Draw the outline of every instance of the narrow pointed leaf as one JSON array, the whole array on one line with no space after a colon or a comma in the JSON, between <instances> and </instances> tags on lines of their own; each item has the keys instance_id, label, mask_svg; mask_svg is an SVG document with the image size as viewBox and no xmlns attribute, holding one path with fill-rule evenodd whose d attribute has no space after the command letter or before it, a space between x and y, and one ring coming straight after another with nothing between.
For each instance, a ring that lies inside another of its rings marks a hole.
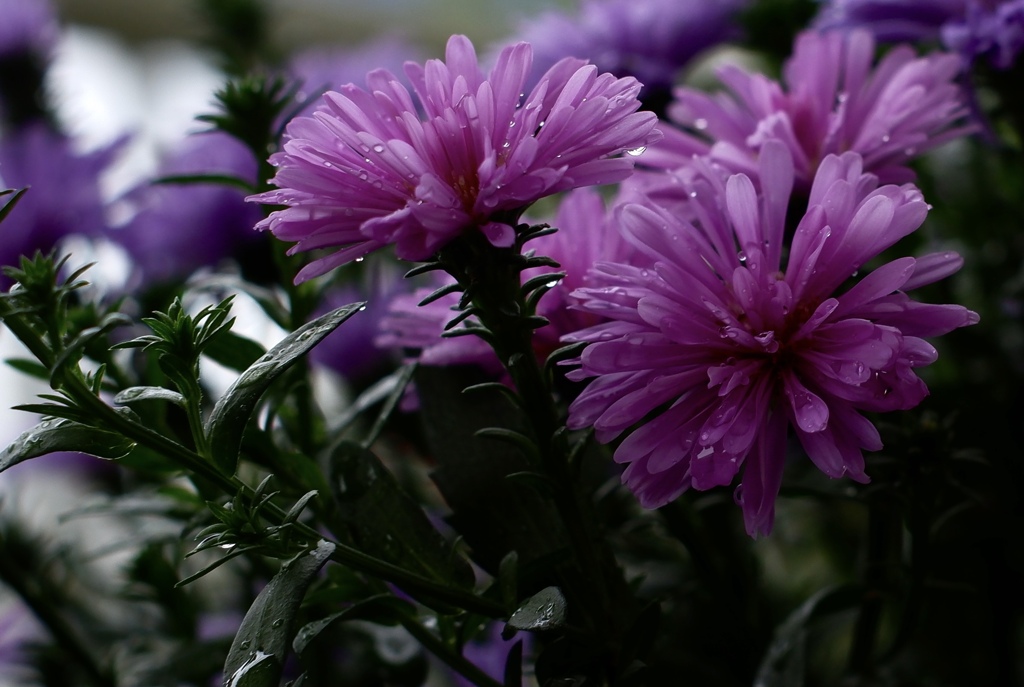
<instances>
[{"instance_id":1,"label":"narrow pointed leaf","mask_svg":"<svg viewBox=\"0 0 1024 687\"><path fill-rule=\"evenodd\" d=\"M415 606L390 594L379 594L359 601L344 609L319 620L308 623L297 632L292 645L293 651L300 655L316 637L331 625L340 620L366 620L378 624L397 625L403 617L410 617L416 613Z\"/></svg>"},{"instance_id":2,"label":"narrow pointed leaf","mask_svg":"<svg viewBox=\"0 0 1024 687\"><path fill-rule=\"evenodd\" d=\"M453 554L452 547L435 529L419 505L401 489L394 478L373 453L353 442L343 442L331 455L331 481L340 515L348 527L353 544L364 552L436 581L471 588L474 580L472 571L465 559Z\"/></svg>"},{"instance_id":3,"label":"narrow pointed leaf","mask_svg":"<svg viewBox=\"0 0 1024 687\"><path fill-rule=\"evenodd\" d=\"M134 446L133 442L115 433L98 429L64 419L48 419L22 434L0 453L0 472L26 460L55 452L71 451L84 453L107 459L118 459L128 454Z\"/></svg>"},{"instance_id":4,"label":"narrow pointed leaf","mask_svg":"<svg viewBox=\"0 0 1024 687\"><path fill-rule=\"evenodd\" d=\"M145 401L156 400L170 402L183 407L185 406L185 399L180 393L163 387L147 386L136 386L127 388L119 392L113 399L116 404L125 405L141 401Z\"/></svg>"},{"instance_id":5,"label":"narrow pointed leaf","mask_svg":"<svg viewBox=\"0 0 1024 687\"><path fill-rule=\"evenodd\" d=\"M255 362L241 375L216 404L206 424L206 431L213 455L226 472L233 473L237 460L243 432L260 399L272 383L292 365L343 322L363 307L363 303L356 303L333 311L304 325L288 336Z\"/></svg>"},{"instance_id":6,"label":"narrow pointed leaf","mask_svg":"<svg viewBox=\"0 0 1024 687\"><path fill-rule=\"evenodd\" d=\"M224 667L224 685L232 687L278 687L284 667L296 616L307 588L334 551L334 545L321 539L316 549L304 553L286 563L256 598L243 620L230 649Z\"/></svg>"}]
</instances>

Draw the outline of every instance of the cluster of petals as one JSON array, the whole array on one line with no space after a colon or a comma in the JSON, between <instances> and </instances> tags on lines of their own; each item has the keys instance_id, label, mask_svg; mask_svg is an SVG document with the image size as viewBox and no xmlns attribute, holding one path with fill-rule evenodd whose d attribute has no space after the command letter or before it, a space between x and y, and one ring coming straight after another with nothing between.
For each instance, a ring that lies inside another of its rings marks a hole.
<instances>
[{"instance_id":1,"label":"cluster of petals","mask_svg":"<svg viewBox=\"0 0 1024 687\"><path fill-rule=\"evenodd\" d=\"M942 26L963 16L969 0L827 0L815 20L815 25L822 29L835 29L863 28L872 32L879 40L887 42L913 42L938 39Z\"/></svg>"},{"instance_id":2,"label":"cluster of petals","mask_svg":"<svg viewBox=\"0 0 1024 687\"><path fill-rule=\"evenodd\" d=\"M523 29L523 38L534 46L537 62L547 66L566 56L586 58L605 71L621 76L634 76L644 84L645 91L670 89L682 69L701 52L738 34L736 15L748 0L721 0L714 2L699 0L584 0L576 17L559 11L549 11L530 21Z\"/></svg>"},{"instance_id":3,"label":"cluster of petals","mask_svg":"<svg viewBox=\"0 0 1024 687\"><path fill-rule=\"evenodd\" d=\"M633 78L617 78L579 60L567 58L554 65L527 95L522 92L532 64L532 48L523 42L504 49L488 75L481 70L472 44L464 36L453 36L448 43L445 61L431 60L424 65L406 62L406 74L420 106L394 75L384 69L369 73L365 90L351 84L325 94L321 107L311 116L290 121L282 151L270 157L277 170L273 183L280 188L250 198L261 203L286 205L257 226L293 243L292 252L326 249L334 251L306 266L297 279L309 279L392 243L400 259L425 260L462 232L479 229L496 246L511 246L516 235L508 219L542 197L577 187L621 181L632 171L635 158L621 153L642 148L657 138L655 115L638 111L640 84Z\"/></svg>"},{"instance_id":4,"label":"cluster of petals","mask_svg":"<svg viewBox=\"0 0 1024 687\"><path fill-rule=\"evenodd\" d=\"M534 252L554 259L565 275L550 287L539 302L537 313L550 323L534 331L533 347L539 359L543 359L560 346L560 337L598 323L600 319L589 313L569 308L574 301L571 293L589 284L588 269L601 261L634 262L638 254L615 227L613 210L606 209L604 201L596 190L582 187L569 193L562 199L552 224L558 229L555 233L535 239L528 246ZM394 297L388 307L387 315L381 320L377 345L389 349L418 351L418 359L423 364L440 366L453 365L476 365L497 377L503 372L501 364L488 344L476 336L442 337L445 327L457 314L458 294L449 295L422 306L418 303L437 288L454 282L449 278L436 280L432 287L426 287ZM523 272L524 281L551 270L547 268L536 268Z\"/></svg>"},{"instance_id":5,"label":"cluster of petals","mask_svg":"<svg viewBox=\"0 0 1024 687\"><path fill-rule=\"evenodd\" d=\"M828 476L866 481L862 451L881 449L879 433L863 413L913 408L928 390L914 370L935 360L937 351L923 339L978 321L976 314L958 305L923 305L904 292L955 273L962 261L954 252L901 258L880 266L846 289L840 288L870 260L921 225L929 208L914 185L880 185L855 152L824 158L814 179L808 207L786 252L783 247L785 218L795 179L794 164L784 143L769 140L759 156L760 191L745 174L724 175L700 159L688 180L692 221L649 204L629 204L618 213L626 237L654 264L599 263L591 275L595 283L576 292L584 310L608 320L566 338L589 342L571 379L594 378L570 407L570 428L593 427L603 443L627 433L615 452L615 461L628 464L622 478L646 508L660 507L690 487L701 490L730 483L743 470L736 496L751 536L770 531L786 453L787 428L791 428L814 464Z\"/></svg>"},{"instance_id":6,"label":"cluster of petals","mask_svg":"<svg viewBox=\"0 0 1024 687\"><path fill-rule=\"evenodd\" d=\"M110 166L121 149L121 141L84 154L74 152L73 141L51 129L45 123L37 122L23 127L0 139L0 188L28 189L0 226L0 265L17 264L19 255L30 255L37 250L48 251L66 236L74 234L97 236L107 230L106 205L101 193L98 181L100 174ZM0 284L6 284L6 277L0 277Z\"/></svg>"},{"instance_id":7,"label":"cluster of petals","mask_svg":"<svg viewBox=\"0 0 1024 687\"><path fill-rule=\"evenodd\" d=\"M788 146L794 161L798 187L807 190L821 161L828 155L852 151L860 154L866 170L878 176L883 183L904 183L915 178L907 163L914 157L973 130L973 125L961 123L968 112L956 78L963 65L957 56L940 52L919 58L909 46L894 47L875 65L875 41L868 31L856 30L848 32L804 32L797 37L794 53L785 66L782 83L732 64L722 67L717 74L729 91L711 95L689 88L679 88L668 116L694 133L674 132L644 159L658 167L681 167L694 153L707 154L730 170L754 176L758 151L769 140L780 140Z\"/></svg>"},{"instance_id":8,"label":"cluster of petals","mask_svg":"<svg viewBox=\"0 0 1024 687\"><path fill-rule=\"evenodd\" d=\"M822 29L847 29L858 27L868 29L880 40L888 42L942 40L946 47L961 54L969 61L983 58L999 70L1011 68L1024 47L1024 2L1020 0L831 0L824 7L814 23Z\"/></svg>"}]
</instances>

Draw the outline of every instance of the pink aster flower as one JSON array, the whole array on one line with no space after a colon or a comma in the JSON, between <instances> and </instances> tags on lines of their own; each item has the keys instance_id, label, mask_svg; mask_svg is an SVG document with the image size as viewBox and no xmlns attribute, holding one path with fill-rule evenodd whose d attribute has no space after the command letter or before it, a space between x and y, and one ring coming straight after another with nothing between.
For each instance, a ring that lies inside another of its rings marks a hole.
<instances>
[{"instance_id":1,"label":"pink aster flower","mask_svg":"<svg viewBox=\"0 0 1024 687\"><path fill-rule=\"evenodd\" d=\"M820 163L826 156L851 151L861 154L865 170L878 176L882 183L903 183L915 179L908 163L915 156L974 130L975 126L958 124L968 113L955 79L963 65L956 55L937 53L918 58L909 46L894 47L874 67L875 42L869 31L857 30L847 32L804 32L797 37L793 57L785 64L783 84L733 65L724 66L717 75L730 92L711 95L686 87L676 91L676 103L668 109L672 120L697 132L697 141L714 159L734 171L754 175L758 152L768 139L784 141L793 156L798 187L808 189ZM673 135L673 145L686 151L682 157L670 149L644 157L660 167L684 165L695 142L680 144L677 138L692 138L687 134Z\"/></svg>"},{"instance_id":2,"label":"pink aster flower","mask_svg":"<svg viewBox=\"0 0 1024 687\"><path fill-rule=\"evenodd\" d=\"M596 324L604 319L591 313L569 308L575 302L570 293L589 284L588 270L600 261L633 262L639 258L635 249L625 241L613 222L613 216L598 193L591 189L578 189L564 196L552 225L560 229L554 234L538 238L529 244L531 249L558 262L566 275L543 296L538 305L538 314L548 319L549 324L534 331L533 347L541 361L559 347L562 336ZM502 374L502 366L492 349L484 340L474 336L442 338L445 326L457 313L458 294L452 294L423 306L417 305L437 287L455 282L449 277L436 280L435 286L395 297L389 305L388 314L382 319L377 344L383 348L420 350L420 363L439 366L468 364L478 366L497 377ZM522 276L524 281L551 270L546 268L526 270Z\"/></svg>"},{"instance_id":3,"label":"pink aster flower","mask_svg":"<svg viewBox=\"0 0 1024 687\"><path fill-rule=\"evenodd\" d=\"M618 154L646 146L656 138L654 114L638 112L640 84L633 78L618 79L576 59L564 59L552 67L526 97L521 93L533 59L531 47L523 42L504 49L488 76L481 71L472 43L464 36L453 36L448 43L445 62L406 63L406 71L420 106L392 73L380 69L367 75L367 91L351 84L325 95L321 108L310 117L298 117L289 124L283 151L270 157L278 170L273 182L280 188L251 198L257 202L286 205L257 226L295 244L293 252L327 248L334 252L309 264L296 279L305 280L392 243L401 259L425 260L462 232L479 229L495 246L511 246L515 239L512 223L523 209L544 196L576 187L620 181L632 171L634 158Z\"/></svg>"},{"instance_id":4,"label":"pink aster flower","mask_svg":"<svg viewBox=\"0 0 1024 687\"><path fill-rule=\"evenodd\" d=\"M595 378L570 407L570 428L595 427L598 439L607 442L625 433L614 460L628 464L622 478L646 508L658 508L689 488L701 490L728 484L743 470L736 496L751 536L770 531L783 468L788 428L793 430L812 462L828 476L867 481L862 451L882 448L877 430L862 413L909 409L929 393L914 369L932 363L938 354L924 339L978 321L976 314L958 305L928 305L911 300L904 292L956 272L962 260L954 253L898 259L875 269L848 288L843 287L867 262L921 225L928 208L915 186L880 185L856 153L825 157L813 181L808 208L787 251L783 248L785 216L795 177L794 166L784 143L768 141L759 157L760 195L744 173L725 177L701 161L694 163L704 171L687 180L694 207L692 223L655 206L630 204L620 212L620 222L635 245L656 263L650 269L611 263L600 264L593 275L596 285L576 291L584 310L611 319L567 339L589 342L571 379Z\"/></svg>"}]
</instances>

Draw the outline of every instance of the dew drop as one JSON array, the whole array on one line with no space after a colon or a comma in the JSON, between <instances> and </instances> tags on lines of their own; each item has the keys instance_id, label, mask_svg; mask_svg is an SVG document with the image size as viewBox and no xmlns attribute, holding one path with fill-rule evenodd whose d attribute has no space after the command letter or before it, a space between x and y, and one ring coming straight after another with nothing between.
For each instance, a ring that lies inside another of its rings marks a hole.
<instances>
[{"instance_id":1,"label":"dew drop","mask_svg":"<svg viewBox=\"0 0 1024 687\"><path fill-rule=\"evenodd\" d=\"M884 134L881 139L883 143L887 143L891 141L891 136L888 134Z\"/></svg>"},{"instance_id":2,"label":"dew drop","mask_svg":"<svg viewBox=\"0 0 1024 687\"><path fill-rule=\"evenodd\" d=\"M373 148L374 152L379 153L383 153L384 151L384 147L383 145L378 143L373 146Z\"/></svg>"},{"instance_id":3,"label":"dew drop","mask_svg":"<svg viewBox=\"0 0 1024 687\"><path fill-rule=\"evenodd\" d=\"M638 156L642 154L646 151L646 146L641 146L637 148L631 149L626 151L628 155L634 156Z\"/></svg>"},{"instance_id":4,"label":"dew drop","mask_svg":"<svg viewBox=\"0 0 1024 687\"><path fill-rule=\"evenodd\" d=\"M358 176L360 180L364 180L364 181L368 179L368 173L365 171L361 171Z\"/></svg>"},{"instance_id":5,"label":"dew drop","mask_svg":"<svg viewBox=\"0 0 1024 687\"><path fill-rule=\"evenodd\" d=\"M692 191L689 193L689 197L692 198L696 198L698 195L696 191Z\"/></svg>"},{"instance_id":6,"label":"dew drop","mask_svg":"<svg viewBox=\"0 0 1024 687\"><path fill-rule=\"evenodd\" d=\"M333 164L332 163L328 161L324 161L323 164L324 166L328 168L332 168L333 166Z\"/></svg>"},{"instance_id":7,"label":"dew drop","mask_svg":"<svg viewBox=\"0 0 1024 687\"><path fill-rule=\"evenodd\" d=\"M359 263L364 261L365 259L366 258L362 256L355 258L355 262Z\"/></svg>"},{"instance_id":8,"label":"dew drop","mask_svg":"<svg viewBox=\"0 0 1024 687\"><path fill-rule=\"evenodd\" d=\"M746 253L743 251L739 251L737 254L737 259L738 259L740 263L746 263L747 259L748 259Z\"/></svg>"},{"instance_id":9,"label":"dew drop","mask_svg":"<svg viewBox=\"0 0 1024 687\"><path fill-rule=\"evenodd\" d=\"M708 123L707 119L703 118L699 118L693 122L694 127L698 130L704 130L708 128Z\"/></svg>"}]
</instances>

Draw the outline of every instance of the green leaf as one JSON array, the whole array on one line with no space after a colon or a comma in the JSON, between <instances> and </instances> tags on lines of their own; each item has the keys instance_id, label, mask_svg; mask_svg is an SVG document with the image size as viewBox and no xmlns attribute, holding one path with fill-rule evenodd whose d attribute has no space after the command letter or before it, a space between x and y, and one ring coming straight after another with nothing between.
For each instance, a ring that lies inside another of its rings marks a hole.
<instances>
[{"instance_id":1,"label":"green leaf","mask_svg":"<svg viewBox=\"0 0 1024 687\"><path fill-rule=\"evenodd\" d=\"M29 376L48 381L50 376L48 368L35 360L23 358L12 358L5 360L6 364L18 371Z\"/></svg>"},{"instance_id":2,"label":"green leaf","mask_svg":"<svg viewBox=\"0 0 1024 687\"><path fill-rule=\"evenodd\" d=\"M473 559L493 575L498 575L501 560L511 551L517 551L519 584L525 589L536 589L550 584L549 579L535 580L543 562L567 547L567 539L554 506L534 485L523 485L507 476L532 470L526 452L515 444L476 436L477 430L490 427L502 427L521 432L529 431L521 409L502 393L462 393L464 389L482 381L482 373L475 369L454 367L439 368L419 366L414 380L420 400L425 436L438 467L431 476L453 512L451 522L474 552Z\"/></svg>"},{"instance_id":3,"label":"green leaf","mask_svg":"<svg viewBox=\"0 0 1024 687\"><path fill-rule=\"evenodd\" d=\"M233 473L236 465L244 429L262 396L273 382L312 348L342 323L363 307L363 303L356 303L335 310L302 326L284 339L245 370L217 403L206 423L205 429L214 458L227 473Z\"/></svg>"},{"instance_id":4,"label":"green leaf","mask_svg":"<svg viewBox=\"0 0 1024 687\"><path fill-rule=\"evenodd\" d=\"M115 404L126 405L142 401L156 400L170 402L185 408L186 402L181 394L175 391L161 387L151 386L136 386L127 388L116 394L113 400Z\"/></svg>"},{"instance_id":5,"label":"green leaf","mask_svg":"<svg viewBox=\"0 0 1024 687\"><path fill-rule=\"evenodd\" d=\"M560 589L556 587L547 587L525 601L513 614L507 622L507 627L517 630L530 631L543 631L556 629L564 625L566 618L567 610L566 601Z\"/></svg>"},{"instance_id":6,"label":"green leaf","mask_svg":"<svg viewBox=\"0 0 1024 687\"><path fill-rule=\"evenodd\" d=\"M241 178L229 175L207 174L197 174L193 175L170 175L157 178L150 183L155 184L179 184L183 185L200 184L207 184L234 187L251 194L256 190L251 183Z\"/></svg>"},{"instance_id":7,"label":"green leaf","mask_svg":"<svg viewBox=\"0 0 1024 687\"><path fill-rule=\"evenodd\" d=\"M334 545L321 539L316 549L304 553L284 564L257 597L244 618L230 649L224 667L225 687L278 687L281 677L296 616L307 588L334 551Z\"/></svg>"},{"instance_id":8,"label":"green leaf","mask_svg":"<svg viewBox=\"0 0 1024 687\"><path fill-rule=\"evenodd\" d=\"M803 687L804 655L809 624L820 617L853 608L859 603L863 595L862 591L853 585L844 585L824 588L813 595L791 613L783 623L776 628L772 641L761 663L754 683L755 687Z\"/></svg>"},{"instance_id":9,"label":"green leaf","mask_svg":"<svg viewBox=\"0 0 1024 687\"><path fill-rule=\"evenodd\" d=\"M397 625L403 617L409 617L415 614L415 606L390 594L379 594L359 601L341 611L332 614L322 619L308 623L297 632L292 645L293 651L300 655L316 637L331 625L340 620L366 620L377 624L390 625Z\"/></svg>"},{"instance_id":10,"label":"green leaf","mask_svg":"<svg viewBox=\"0 0 1024 687\"><path fill-rule=\"evenodd\" d=\"M367 411L378 403L384 402L383 410L393 409L394 405L400 400L406 387L411 380L416 367L416 363L409 363L399 368L376 382L364 391L347 407L339 420L332 427L332 433L339 434L356 420L359 415Z\"/></svg>"},{"instance_id":11,"label":"green leaf","mask_svg":"<svg viewBox=\"0 0 1024 687\"><path fill-rule=\"evenodd\" d=\"M337 447L330 459L331 482L341 518L347 526L354 545L366 553L436 581L469 589L473 586L474 576L468 563L454 552L452 547L435 529L419 505L402 491L394 478L373 453L353 442L344 442Z\"/></svg>"},{"instance_id":12,"label":"green leaf","mask_svg":"<svg viewBox=\"0 0 1024 687\"><path fill-rule=\"evenodd\" d=\"M25 187L15 191L13 196L0 208L0 221L3 221L14 208L17 203L29 188ZM11 190L6 190L2 193L5 195L11 193Z\"/></svg>"},{"instance_id":13,"label":"green leaf","mask_svg":"<svg viewBox=\"0 0 1024 687\"><path fill-rule=\"evenodd\" d=\"M64 419L47 419L19 436L0 455L0 472L26 460L55 452L71 451L84 453L107 459L118 459L128 454L135 444L126 438L112 432L98 429Z\"/></svg>"},{"instance_id":14,"label":"green leaf","mask_svg":"<svg viewBox=\"0 0 1024 687\"><path fill-rule=\"evenodd\" d=\"M247 369L266 353L266 349L256 341L229 331L223 331L213 338L203 350L203 354L223 366L233 370L241 372Z\"/></svg>"}]
</instances>

